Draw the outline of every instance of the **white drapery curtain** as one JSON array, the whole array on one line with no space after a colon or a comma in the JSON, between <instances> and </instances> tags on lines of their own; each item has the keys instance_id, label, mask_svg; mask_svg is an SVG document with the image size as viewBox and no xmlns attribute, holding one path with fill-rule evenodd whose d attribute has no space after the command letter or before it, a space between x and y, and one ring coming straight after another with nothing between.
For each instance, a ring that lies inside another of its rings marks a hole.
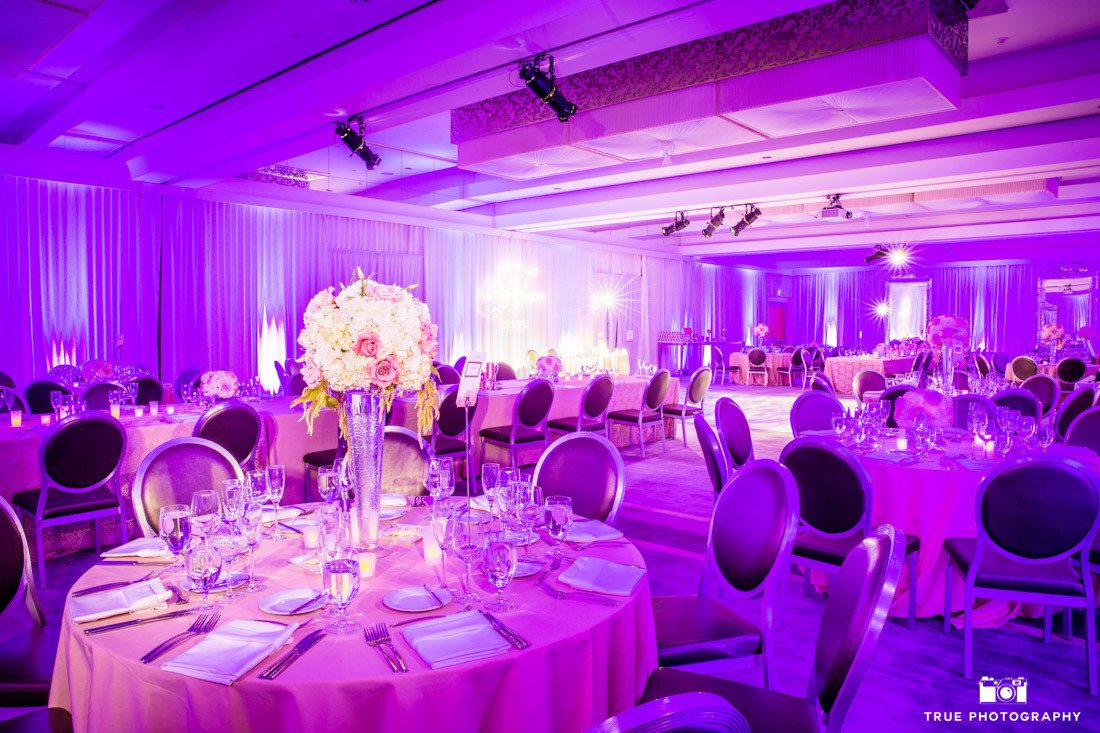
<instances>
[{"instance_id":1,"label":"white drapery curtain","mask_svg":"<svg viewBox=\"0 0 1100 733\"><path fill-rule=\"evenodd\" d=\"M927 308L929 281L901 282L888 282L888 301L890 309L889 320L889 340L899 340L912 337L924 337L928 320Z\"/></svg>"}]
</instances>

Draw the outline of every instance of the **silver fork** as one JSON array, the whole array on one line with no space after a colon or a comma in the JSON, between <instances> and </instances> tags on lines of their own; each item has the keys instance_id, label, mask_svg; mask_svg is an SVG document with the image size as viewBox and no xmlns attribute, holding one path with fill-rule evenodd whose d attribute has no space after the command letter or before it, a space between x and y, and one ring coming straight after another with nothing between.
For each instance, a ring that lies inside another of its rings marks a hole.
<instances>
[{"instance_id":1,"label":"silver fork","mask_svg":"<svg viewBox=\"0 0 1100 733\"><path fill-rule=\"evenodd\" d=\"M396 648L393 641L387 626L383 623L379 623L372 626L377 634L380 642L387 647L394 657L400 667L400 672L408 672L409 668Z\"/></svg>"},{"instance_id":2,"label":"silver fork","mask_svg":"<svg viewBox=\"0 0 1100 733\"><path fill-rule=\"evenodd\" d=\"M386 651L384 643L378 629L378 625L363 626L364 638L367 644L377 649L390 667L393 672L397 673L402 671L401 667L393 657Z\"/></svg>"},{"instance_id":3,"label":"silver fork","mask_svg":"<svg viewBox=\"0 0 1100 733\"><path fill-rule=\"evenodd\" d=\"M614 607L618 607L620 602L606 597L581 591L576 591L564 592L553 588L547 584L543 584L538 586L551 597L560 600L573 600L594 603Z\"/></svg>"},{"instance_id":4,"label":"silver fork","mask_svg":"<svg viewBox=\"0 0 1100 733\"><path fill-rule=\"evenodd\" d=\"M214 629L220 619L220 613L203 614L198 617L187 630L167 640L159 645L141 658L142 664L148 664L187 639L199 635L205 634Z\"/></svg>"}]
</instances>

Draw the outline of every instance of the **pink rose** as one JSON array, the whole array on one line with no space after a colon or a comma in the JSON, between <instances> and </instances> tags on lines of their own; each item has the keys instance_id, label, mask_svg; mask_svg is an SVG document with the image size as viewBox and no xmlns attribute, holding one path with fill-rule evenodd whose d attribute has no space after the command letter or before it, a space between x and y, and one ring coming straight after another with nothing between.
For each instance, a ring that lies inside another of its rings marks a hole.
<instances>
[{"instance_id":1,"label":"pink rose","mask_svg":"<svg viewBox=\"0 0 1100 733\"><path fill-rule=\"evenodd\" d=\"M364 333L358 337L353 347L353 351L361 356L373 358L377 356L380 348L380 339L375 333Z\"/></svg>"},{"instance_id":2,"label":"pink rose","mask_svg":"<svg viewBox=\"0 0 1100 733\"><path fill-rule=\"evenodd\" d=\"M400 370L397 361L392 357L387 357L377 361L368 369L368 375L371 380L377 387L384 388L389 386L396 382L400 374Z\"/></svg>"},{"instance_id":3,"label":"pink rose","mask_svg":"<svg viewBox=\"0 0 1100 733\"><path fill-rule=\"evenodd\" d=\"M438 342L437 338L438 328L437 324L427 323L421 323L421 334L419 344L420 349L425 355L432 356L438 348Z\"/></svg>"},{"instance_id":4,"label":"pink rose","mask_svg":"<svg viewBox=\"0 0 1100 733\"><path fill-rule=\"evenodd\" d=\"M301 372L305 381L308 386L315 386L321 379L321 373L319 367L311 361L307 361L303 366Z\"/></svg>"}]
</instances>

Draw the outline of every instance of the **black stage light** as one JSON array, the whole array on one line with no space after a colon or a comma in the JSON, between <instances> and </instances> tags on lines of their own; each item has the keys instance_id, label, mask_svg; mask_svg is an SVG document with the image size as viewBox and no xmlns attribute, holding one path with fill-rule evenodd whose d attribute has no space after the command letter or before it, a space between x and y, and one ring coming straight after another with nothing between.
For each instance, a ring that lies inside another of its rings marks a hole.
<instances>
[{"instance_id":1,"label":"black stage light","mask_svg":"<svg viewBox=\"0 0 1100 733\"><path fill-rule=\"evenodd\" d=\"M747 208L746 212L741 219L730 230L736 237L755 222L761 216L761 211L754 205L750 204Z\"/></svg>"},{"instance_id":2,"label":"black stage light","mask_svg":"<svg viewBox=\"0 0 1100 733\"><path fill-rule=\"evenodd\" d=\"M669 236L686 228L690 223L685 212L681 211L676 214L673 223L662 227L661 231L664 236Z\"/></svg>"},{"instance_id":3,"label":"black stage light","mask_svg":"<svg viewBox=\"0 0 1100 733\"><path fill-rule=\"evenodd\" d=\"M878 260L889 256L889 249L881 244L877 244L874 248L873 252L865 258L865 262L869 264Z\"/></svg>"},{"instance_id":4,"label":"black stage light","mask_svg":"<svg viewBox=\"0 0 1100 733\"><path fill-rule=\"evenodd\" d=\"M336 127L336 133L350 150L363 160L368 170L374 170L382 161L381 157L374 153L367 145L361 133L362 128L360 124L360 133L353 130L351 126L352 119L347 122L337 122Z\"/></svg>"},{"instance_id":5,"label":"black stage light","mask_svg":"<svg viewBox=\"0 0 1100 733\"><path fill-rule=\"evenodd\" d=\"M717 230L723 224L725 215L724 212L724 208L719 208L718 212L713 215L708 223L702 231L702 235L706 238L711 238Z\"/></svg>"},{"instance_id":6,"label":"black stage light","mask_svg":"<svg viewBox=\"0 0 1100 733\"><path fill-rule=\"evenodd\" d=\"M544 72L540 67L543 56L539 55L532 60L523 62L518 73L529 89L554 111L561 122L567 122L577 111L577 106L565 98L557 85L554 70L554 61L553 56L549 56L549 63L548 72Z\"/></svg>"}]
</instances>

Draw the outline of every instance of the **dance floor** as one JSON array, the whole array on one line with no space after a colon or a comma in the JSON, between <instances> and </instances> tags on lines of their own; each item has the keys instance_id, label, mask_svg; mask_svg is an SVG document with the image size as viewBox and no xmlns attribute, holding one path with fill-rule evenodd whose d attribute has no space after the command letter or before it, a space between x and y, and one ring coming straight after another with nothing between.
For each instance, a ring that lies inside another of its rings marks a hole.
<instances>
[{"instance_id":1,"label":"dance floor","mask_svg":"<svg viewBox=\"0 0 1100 733\"><path fill-rule=\"evenodd\" d=\"M1081 712L1081 721L1100 721L1100 699L1086 695L1083 668L1083 629L1077 627L1073 641L1065 641L1058 632L1051 644L1043 644L1039 621L1016 619L1000 630L975 630L975 680L962 678L962 632L943 635L940 619L920 619L916 631L907 630L904 619L890 618L849 717L845 730L964 730L968 724L925 723L925 712L978 709L977 676L1027 676L1030 708ZM618 525L646 556L653 595L692 593L696 590L713 499L696 438L689 433L687 450L678 437L664 454L656 445L642 461L635 448L623 450L628 472L627 491ZM804 695L810 672L809 661L824 603L824 595L804 596L801 577L790 577L784 628L777 638L775 687L794 695ZM713 424L713 403L721 396L731 396L745 409L752 427L757 458L775 458L791 436L788 420L790 405L799 393L786 387L715 387L708 399L708 420ZM86 551L50 562L50 587L40 592L52 623L59 619L68 586L94 563L94 553ZM739 663L720 662L702 666L708 673L760 684L759 669ZM1082 723L1045 723L1041 730L1083 731ZM985 730L1024 730L1025 724L993 723L982 726ZM0 625L0 636L12 633L7 625Z\"/></svg>"}]
</instances>

